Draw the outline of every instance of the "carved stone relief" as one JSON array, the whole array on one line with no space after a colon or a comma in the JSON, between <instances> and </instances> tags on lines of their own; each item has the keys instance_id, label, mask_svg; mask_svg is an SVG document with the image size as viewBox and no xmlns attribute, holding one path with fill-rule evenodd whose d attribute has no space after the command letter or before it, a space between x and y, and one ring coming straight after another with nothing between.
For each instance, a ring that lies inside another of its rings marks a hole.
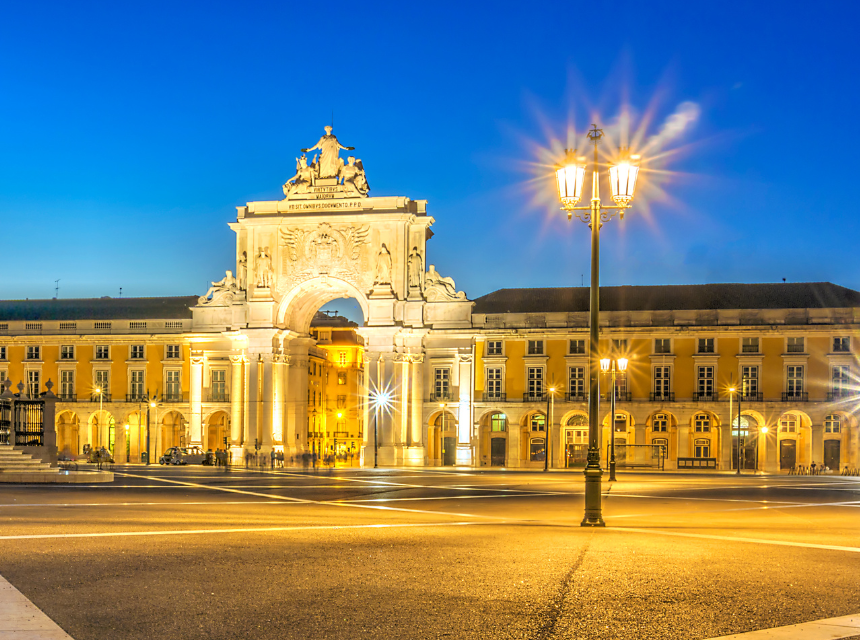
<instances>
[{"instance_id":1,"label":"carved stone relief","mask_svg":"<svg viewBox=\"0 0 860 640\"><path fill-rule=\"evenodd\" d=\"M366 225L358 227L335 227L328 223L322 223L312 228L301 228L283 229L280 233L280 241L283 248L276 288L279 294L304 281L315 277L329 275L349 282L360 289L365 289L371 285L367 257L362 255L362 247L369 243L370 227Z\"/></svg>"}]
</instances>

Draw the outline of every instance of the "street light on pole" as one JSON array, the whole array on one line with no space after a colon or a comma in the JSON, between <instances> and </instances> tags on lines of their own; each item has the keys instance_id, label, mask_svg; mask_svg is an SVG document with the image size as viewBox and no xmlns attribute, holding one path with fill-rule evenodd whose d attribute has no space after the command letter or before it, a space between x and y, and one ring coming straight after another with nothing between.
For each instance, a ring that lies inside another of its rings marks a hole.
<instances>
[{"instance_id":1,"label":"street light on pole","mask_svg":"<svg viewBox=\"0 0 860 640\"><path fill-rule=\"evenodd\" d=\"M611 372L610 427L610 448L609 471L610 471L609 482L616 481L615 434L616 389L616 369L622 373L626 371L629 359L622 357L616 359L604 358L600 360L600 365L601 369L604 373Z\"/></svg>"},{"instance_id":2,"label":"street light on pole","mask_svg":"<svg viewBox=\"0 0 860 640\"><path fill-rule=\"evenodd\" d=\"M602 471L600 465L599 438L599 366L597 358L599 343L599 237L601 224L610 220L618 213L623 220L624 210L630 207L639 170L635 162L639 156L630 156L627 150L622 149L620 162L609 167L609 177L614 205L604 206L600 200L597 146L604 133L594 125L587 135L594 146L592 169L592 197L589 206L576 206L581 197L586 167L586 158L576 158L576 150L569 151L565 163L556 170L557 183L560 201L570 220L574 212L581 221L589 225L591 229L590 333L590 345L588 355L589 383L589 445L585 472L585 512L581 526L604 526L601 504L601 483Z\"/></svg>"}]
</instances>

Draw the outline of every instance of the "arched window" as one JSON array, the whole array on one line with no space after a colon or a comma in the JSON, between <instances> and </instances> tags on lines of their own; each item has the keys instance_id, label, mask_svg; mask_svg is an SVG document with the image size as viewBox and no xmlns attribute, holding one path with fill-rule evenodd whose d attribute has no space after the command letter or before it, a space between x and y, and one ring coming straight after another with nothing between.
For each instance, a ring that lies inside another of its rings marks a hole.
<instances>
[{"instance_id":1,"label":"arched window","mask_svg":"<svg viewBox=\"0 0 860 640\"><path fill-rule=\"evenodd\" d=\"M668 430L669 419L667 414L663 413L655 414L652 420L652 431L657 432L667 432Z\"/></svg>"},{"instance_id":2,"label":"arched window","mask_svg":"<svg viewBox=\"0 0 860 640\"><path fill-rule=\"evenodd\" d=\"M825 433L841 433L841 424L842 420L840 415L835 414L831 414L826 417L824 421Z\"/></svg>"},{"instance_id":3,"label":"arched window","mask_svg":"<svg viewBox=\"0 0 860 640\"><path fill-rule=\"evenodd\" d=\"M694 421L694 428L695 432L710 432L711 428L711 419L709 415L704 413L700 413L695 416ZM709 456L697 456L695 457L711 457Z\"/></svg>"},{"instance_id":4,"label":"arched window","mask_svg":"<svg viewBox=\"0 0 860 640\"><path fill-rule=\"evenodd\" d=\"M574 427L588 427L588 421L586 416L581 414L574 414L567 419L566 425Z\"/></svg>"},{"instance_id":5,"label":"arched window","mask_svg":"<svg viewBox=\"0 0 860 640\"><path fill-rule=\"evenodd\" d=\"M706 439L696 439L694 442L694 452L696 458L710 458L710 441Z\"/></svg>"},{"instance_id":6,"label":"arched window","mask_svg":"<svg viewBox=\"0 0 860 640\"><path fill-rule=\"evenodd\" d=\"M495 413L491 415L490 421L491 427L491 431L496 432L502 432L506 431L506 421L507 423L506 415L502 413Z\"/></svg>"},{"instance_id":7,"label":"arched window","mask_svg":"<svg viewBox=\"0 0 860 640\"><path fill-rule=\"evenodd\" d=\"M652 446L654 447L654 451L652 451L652 457L655 457L659 455L664 459L668 457L668 438L652 438Z\"/></svg>"},{"instance_id":8,"label":"arched window","mask_svg":"<svg viewBox=\"0 0 860 640\"><path fill-rule=\"evenodd\" d=\"M540 413L534 413L530 419L530 423L531 431L543 431L545 428L545 424L546 420L544 415Z\"/></svg>"},{"instance_id":9,"label":"arched window","mask_svg":"<svg viewBox=\"0 0 860 640\"><path fill-rule=\"evenodd\" d=\"M787 414L781 418L779 424L779 431L782 433L797 433L797 417L793 414Z\"/></svg>"}]
</instances>

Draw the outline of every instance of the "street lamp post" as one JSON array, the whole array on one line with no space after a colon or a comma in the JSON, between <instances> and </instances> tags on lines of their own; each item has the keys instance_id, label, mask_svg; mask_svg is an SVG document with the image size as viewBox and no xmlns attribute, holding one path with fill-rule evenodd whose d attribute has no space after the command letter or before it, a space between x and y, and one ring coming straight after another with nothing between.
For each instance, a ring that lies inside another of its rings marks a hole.
<instances>
[{"instance_id":1,"label":"street lamp post","mask_svg":"<svg viewBox=\"0 0 860 640\"><path fill-rule=\"evenodd\" d=\"M740 426L740 422L739 419L737 427L733 426L734 417L733 408L733 396L736 390L736 388L733 383L733 374L730 378L730 385L728 389L729 395L729 416L732 438L736 431L738 440L736 447L737 451L736 456L739 468L740 452L739 442L740 432L739 430Z\"/></svg>"},{"instance_id":2,"label":"street lamp post","mask_svg":"<svg viewBox=\"0 0 860 640\"><path fill-rule=\"evenodd\" d=\"M585 159L576 158L576 150L568 153L565 165L558 168L556 174L559 196L562 206L568 213L569 220L575 211L577 217L591 227L590 333L590 344L588 356L589 382L589 446L585 471L585 512L581 526L604 526L601 504L601 483L602 471L600 465L599 438L599 367L597 357L599 342L599 235L602 222L608 221L618 213L623 220L624 210L630 207L639 168L630 160L638 160L637 156L629 156L626 150L622 150L622 158L617 164L610 166L609 174L614 206L604 206L600 200L597 144L604 134L594 124L587 137L595 145L592 168L592 197L589 206L576 207L581 197L585 171Z\"/></svg>"},{"instance_id":3,"label":"street lamp post","mask_svg":"<svg viewBox=\"0 0 860 640\"><path fill-rule=\"evenodd\" d=\"M604 373L611 372L610 429L610 450L609 469L610 473L609 480L611 482L616 481L615 435L616 390L616 369L622 373L626 371L628 359L621 357L616 359L604 358L600 360L601 369Z\"/></svg>"},{"instance_id":4,"label":"street lamp post","mask_svg":"<svg viewBox=\"0 0 860 640\"><path fill-rule=\"evenodd\" d=\"M440 407L442 410L441 418L440 437L440 468L445 466L444 458L445 452L444 438L445 426L446 403L440 403Z\"/></svg>"}]
</instances>

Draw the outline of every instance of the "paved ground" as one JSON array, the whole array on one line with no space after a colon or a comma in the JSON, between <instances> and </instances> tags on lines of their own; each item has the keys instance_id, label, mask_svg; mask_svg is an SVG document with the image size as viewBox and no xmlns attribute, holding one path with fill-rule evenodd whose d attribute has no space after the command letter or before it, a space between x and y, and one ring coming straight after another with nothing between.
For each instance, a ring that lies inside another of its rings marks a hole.
<instances>
[{"instance_id":1,"label":"paved ground","mask_svg":"<svg viewBox=\"0 0 860 640\"><path fill-rule=\"evenodd\" d=\"M412 470L339 470L330 475L291 470L266 471L120 466L113 484L84 486L5 486L0 493L0 574L77 640L111 638L538 638L706 638L859 613L860 603L860 478L625 474L605 492L606 529L582 529L582 474Z\"/></svg>"}]
</instances>

